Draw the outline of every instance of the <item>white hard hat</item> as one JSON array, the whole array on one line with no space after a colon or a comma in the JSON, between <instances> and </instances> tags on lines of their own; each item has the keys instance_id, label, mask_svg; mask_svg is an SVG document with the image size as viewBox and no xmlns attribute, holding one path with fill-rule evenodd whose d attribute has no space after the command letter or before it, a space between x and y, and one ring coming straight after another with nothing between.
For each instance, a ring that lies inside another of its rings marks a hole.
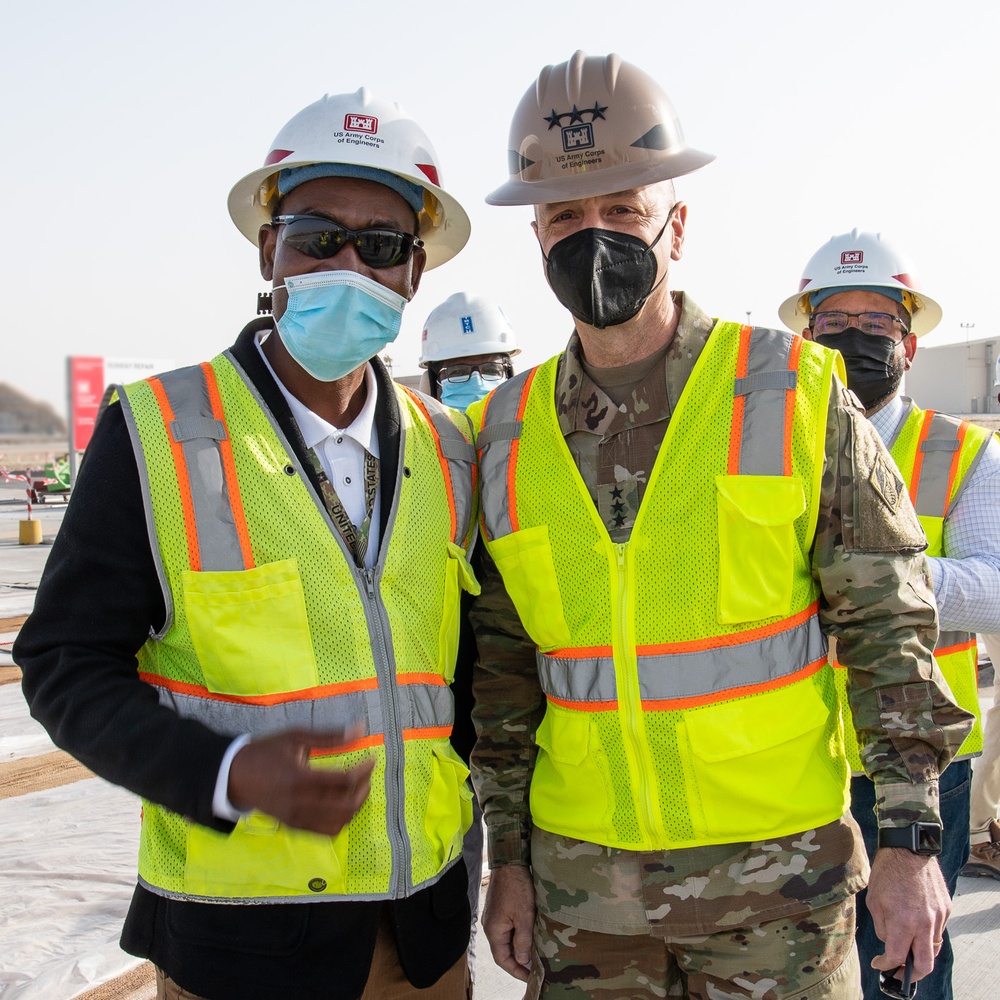
<instances>
[{"instance_id":1,"label":"white hard hat","mask_svg":"<svg viewBox=\"0 0 1000 1000\"><path fill-rule=\"evenodd\" d=\"M506 354L512 356L520 353L510 324L499 305L485 297L459 292L450 296L430 313L425 322L421 340L420 367L427 367L428 363L483 354Z\"/></svg>"},{"instance_id":2,"label":"white hard hat","mask_svg":"<svg viewBox=\"0 0 1000 1000\"><path fill-rule=\"evenodd\" d=\"M616 54L589 57L579 49L566 63L546 66L520 101L512 120L508 148L509 180L485 198L490 205L532 205L609 194L677 177L709 163L715 156L688 147L670 99L651 77Z\"/></svg>"},{"instance_id":3,"label":"white hard hat","mask_svg":"<svg viewBox=\"0 0 1000 1000\"><path fill-rule=\"evenodd\" d=\"M874 292L881 288L896 289L902 293L902 303L911 315L911 332L919 337L929 332L941 321L942 308L918 288L918 284L908 260L878 233L864 232L854 228L850 233L834 236L812 256L803 273L798 292L784 301L779 308L779 316L788 328L798 333L807 325L812 309L809 303L811 293L824 289L873 287Z\"/></svg>"},{"instance_id":4,"label":"white hard hat","mask_svg":"<svg viewBox=\"0 0 1000 1000\"><path fill-rule=\"evenodd\" d=\"M424 189L424 207L418 214L418 235L424 240L428 269L438 266L457 254L468 241L471 229L469 218L458 202L440 187L438 159L426 134L398 104L376 98L365 87L352 94L327 95L296 114L275 137L261 167L250 172L233 187L228 200L229 213L239 230L256 246L260 225L270 222L277 192L277 175L281 170L318 163L331 163L387 171Z\"/></svg>"}]
</instances>

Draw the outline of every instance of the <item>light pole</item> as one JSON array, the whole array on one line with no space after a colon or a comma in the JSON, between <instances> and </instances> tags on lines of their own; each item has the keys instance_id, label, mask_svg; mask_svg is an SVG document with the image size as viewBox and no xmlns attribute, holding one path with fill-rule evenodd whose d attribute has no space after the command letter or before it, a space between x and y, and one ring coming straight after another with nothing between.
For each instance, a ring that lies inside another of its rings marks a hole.
<instances>
[{"instance_id":1,"label":"light pole","mask_svg":"<svg viewBox=\"0 0 1000 1000\"><path fill-rule=\"evenodd\" d=\"M751 310L746 310L747 324L748 326L751 325L750 319L751 315Z\"/></svg>"},{"instance_id":2,"label":"light pole","mask_svg":"<svg viewBox=\"0 0 1000 1000\"><path fill-rule=\"evenodd\" d=\"M975 326L975 323L959 323L960 327L965 330L966 342L968 347L969 342L970 332ZM971 401L972 410L973 414L978 412L978 397L974 396ZM984 411L985 413L988 406L988 396L984 398Z\"/></svg>"}]
</instances>

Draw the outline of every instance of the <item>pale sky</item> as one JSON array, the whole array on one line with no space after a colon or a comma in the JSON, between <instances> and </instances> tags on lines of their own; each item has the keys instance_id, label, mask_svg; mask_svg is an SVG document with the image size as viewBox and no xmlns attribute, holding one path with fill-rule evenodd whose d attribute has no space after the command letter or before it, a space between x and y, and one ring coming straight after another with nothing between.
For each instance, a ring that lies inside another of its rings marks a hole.
<instances>
[{"instance_id":1,"label":"pale sky","mask_svg":"<svg viewBox=\"0 0 1000 1000\"><path fill-rule=\"evenodd\" d=\"M391 353L396 375L416 372L420 332L429 310L459 289L490 296L504 307L522 347L518 370L540 362L565 346L572 322L546 286L527 208L487 207L483 197L506 180L506 144L513 109L544 65L565 62L577 48L595 56L615 52L655 77L670 97L691 145L717 155L716 162L676 182L689 210L685 257L671 273L671 287L686 289L712 316L778 327L777 305L796 290L805 261L831 236L857 227L881 232L909 254L924 289L944 307L944 322L925 342L940 344L992 334L999 213L996 194L1000 13L993 2L759 0L755 3L596 0L490 3L311 0L151 3L55 0L42 4L5 3L0 58L6 139L2 170L8 236L0 253L8 300L0 379L64 412L66 355L171 358L179 365L197 363L228 347L255 312L256 292L264 289L255 248L238 233L225 208L231 185L262 162L273 138L291 116L323 95L366 88L401 105L427 132L439 156L443 186L463 203L474 224L471 242L455 260L426 274Z\"/></svg>"}]
</instances>

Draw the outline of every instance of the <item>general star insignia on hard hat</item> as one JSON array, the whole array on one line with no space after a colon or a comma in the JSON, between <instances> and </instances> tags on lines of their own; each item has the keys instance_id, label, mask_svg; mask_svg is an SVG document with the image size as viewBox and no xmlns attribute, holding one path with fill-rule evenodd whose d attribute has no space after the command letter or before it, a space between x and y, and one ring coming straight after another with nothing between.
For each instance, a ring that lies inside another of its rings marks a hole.
<instances>
[{"instance_id":1,"label":"general star insignia on hard hat","mask_svg":"<svg viewBox=\"0 0 1000 1000\"><path fill-rule=\"evenodd\" d=\"M891 512L896 513L904 485L903 481L882 456L878 456L873 467L870 477L871 484Z\"/></svg>"}]
</instances>

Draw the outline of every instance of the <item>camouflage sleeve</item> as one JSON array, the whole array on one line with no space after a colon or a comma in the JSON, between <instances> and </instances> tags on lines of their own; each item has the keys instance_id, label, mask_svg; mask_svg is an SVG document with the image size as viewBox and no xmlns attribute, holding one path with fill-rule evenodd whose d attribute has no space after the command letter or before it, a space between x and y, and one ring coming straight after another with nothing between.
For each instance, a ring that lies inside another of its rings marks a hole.
<instances>
[{"instance_id":1,"label":"camouflage sleeve","mask_svg":"<svg viewBox=\"0 0 1000 1000\"><path fill-rule=\"evenodd\" d=\"M817 533L813 554L813 573L821 585L820 618L825 632L836 639L838 661L848 669L848 697L865 768L876 784L876 806L881 826L902 826L918 821L939 822L937 779L970 730L974 717L958 707L931 654L937 635L937 616L928 564L923 554L926 541L899 472L855 398L836 378L831 396Z\"/></svg>"},{"instance_id":2,"label":"camouflage sleeve","mask_svg":"<svg viewBox=\"0 0 1000 1000\"><path fill-rule=\"evenodd\" d=\"M483 589L469 612L476 636L479 658L473 678L474 707L473 714L478 739L472 755L473 780L484 812L490 868L508 864L529 864L531 823L528 795L536 754L535 734L546 704L538 679L534 644L529 640L492 560L481 543L477 548L476 573Z\"/></svg>"}]
</instances>

